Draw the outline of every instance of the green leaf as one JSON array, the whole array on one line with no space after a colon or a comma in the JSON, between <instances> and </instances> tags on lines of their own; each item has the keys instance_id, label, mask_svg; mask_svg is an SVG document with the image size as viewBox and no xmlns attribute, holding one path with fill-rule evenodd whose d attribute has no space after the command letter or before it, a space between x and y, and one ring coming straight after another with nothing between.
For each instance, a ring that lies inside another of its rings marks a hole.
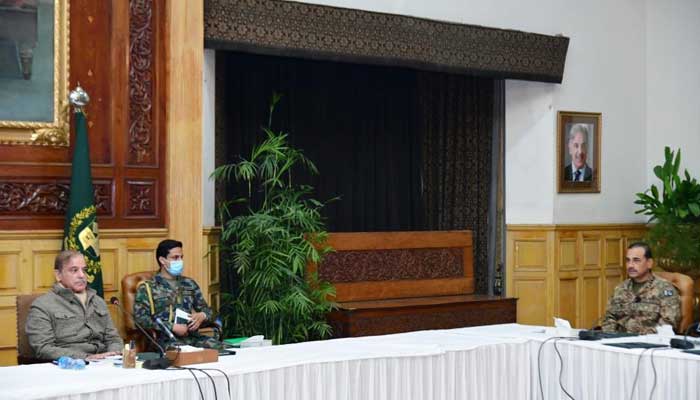
<instances>
[{"instance_id":1,"label":"green leaf","mask_svg":"<svg viewBox=\"0 0 700 400\"><path fill-rule=\"evenodd\" d=\"M319 262L331 249L323 245L327 237L320 211L325 204L313 198L312 186L295 184L292 172L301 167L313 174L318 172L312 161L307 158L302 151L288 145L286 132L272 130L272 114L282 96L273 94L270 106L270 115L267 126L261 128L265 137L252 148L250 159L215 169L214 175L222 180L232 175L248 185L248 198L223 201L219 207L222 218L221 250L223 266L235 273L238 284L236 297L227 297L221 308L226 331L247 335L263 334L277 343L284 343L328 337L330 330L325 321L325 314L336 306L328 299L334 297L335 289L330 283L306 278L306 266L311 261ZM235 209L229 205L239 200L248 205L249 209L241 215L232 215ZM260 194L262 203L258 206L249 202L252 193ZM312 240L318 243L320 251L312 244Z\"/></svg>"},{"instance_id":2,"label":"green leaf","mask_svg":"<svg viewBox=\"0 0 700 400\"><path fill-rule=\"evenodd\" d=\"M700 204L698 203L689 203L688 206L689 209L692 214L697 217L700 217Z\"/></svg>"},{"instance_id":3,"label":"green leaf","mask_svg":"<svg viewBox=\"0 0 700 400\"><path fill-rule=\"evenodd\" d=\"M672 173L675 177L677 175L680 167L681 157L681 151L679 148L676 154L675 160L673 164L673 169Z\"/></svg>"},{"instance_id":4,"label":"green leaf","mask_svg":"<svg viewBox=\"0 0 700 400\"><path fill-rule=\"evenodd\" d=\"M656 177L660 179L663 179L664 173L663 174L663 169L662 167L657 165L653 169L653 171Z\"/></svg>"},{"instance_id":5,"label":"green leaf","mask_svg":"<svg viewBox=\"0 0 700 400\"><path fill-rule=\"evenodd\" d=\"M654 185L652 185L651 188L651 192L655 200L658 200L659 196L659 193L657 187Z\"/></svg>"}]
</instances>

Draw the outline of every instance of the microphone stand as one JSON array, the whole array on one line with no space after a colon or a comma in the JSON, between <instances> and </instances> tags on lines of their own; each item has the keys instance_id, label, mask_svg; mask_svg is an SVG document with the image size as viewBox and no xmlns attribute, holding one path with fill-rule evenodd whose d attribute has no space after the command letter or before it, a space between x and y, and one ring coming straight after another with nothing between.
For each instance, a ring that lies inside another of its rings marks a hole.
<instances>
[{"instance_id":1,"label":"microphone stand","mask_svg":"<svg viewBox=\"0 0 700 400\"><path fill-rule=\"evenodd\" d=\"M173 333L165 324L159 317L155 317L154 320L166 334L172 341L177 342L178 342L177 338L175 337Z\"/></svg>"},{"instance_id":2,"label":"microphone stand","mask_svg":"<svg viewBox=\"0 0 700 400\"><path fill-rule=\"evenodd\" d=\"M159 359L151 360L146 360L143 364L143 368L148 369L164 369L168 368L171 364L170 360L165 357L166 353L162 346L139 324L136 320L134 316L123 308L120 303L118 297L113 297L110 299L110 303L117 306L122 313L130 317L134 324L143 335L153 344L159 349L161 356Z\"/></svg>"}]
</instances>

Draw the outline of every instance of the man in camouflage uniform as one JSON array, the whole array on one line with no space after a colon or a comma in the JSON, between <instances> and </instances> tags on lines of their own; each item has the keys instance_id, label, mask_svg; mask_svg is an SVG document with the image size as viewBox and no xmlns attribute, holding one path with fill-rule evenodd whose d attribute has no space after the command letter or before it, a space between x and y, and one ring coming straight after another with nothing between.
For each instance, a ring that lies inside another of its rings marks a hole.
<instances>
[{"instance_id":1,"label":"man in camouflage uniform","mask_svg":"<svg viewBox=\"0 0 700 400\"><path fill-rule=\"evenodd\" d=\"M608 332L626 332L644 334L656 333L656 326L665 324L677 327L681 318L680 299L678 292L670 282L655 276L651 271L653 260L650 248L646 243L638 242L630 245L627 250L626 261L629 278L617 286L612 297L609 301L602 329Z\"/></svg>"},{"instance_id":2,"label":"man in camouflage uniform","mask_svg":"<svg viewBox=\"0 0 700 400\"><path fill-rule=\"evenodd\" d=\"M155 321L158 317L175 336L179 344L184 344L198 347L221 348L221 343L216 338L201 335L198 330L204 321L211 321L212 311L204 299L200 289L195 280L182 276L183 264L183 257L182 242L168 239L161 242L156 251L156 257L160 270L152 279L140 283L136 293L133 313L137 322L145 328L154 330L157 334L157 341L165 348L173 344L169 337ZM176 312L177 308L189 314L190 322L176 320Z\"/></svg>"}]
</instances>

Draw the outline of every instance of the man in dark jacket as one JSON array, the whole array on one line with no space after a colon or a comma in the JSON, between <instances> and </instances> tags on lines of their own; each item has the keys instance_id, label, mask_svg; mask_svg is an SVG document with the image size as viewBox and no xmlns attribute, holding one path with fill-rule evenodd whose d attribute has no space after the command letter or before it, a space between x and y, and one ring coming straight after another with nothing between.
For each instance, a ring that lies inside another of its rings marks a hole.
<instances>
[{"instance_id":1,"label":"man in dark jacket","mask_svg":"<svg viewBox=\"0 0 700 400\"><path fill-rule=\"evenodd\" d=\"M27 320L25 328L29 343L37 358L50 360L65 356L90 360L99 359L112 355L121 354L123 342L112 321L105 302L93 289L88 288L87 275L87 266L83 255L76 251L68 250L58 254L55 260L54 269L57 281L49 292L36 299L32 304Z\"/></svg>"},{"instance_id":2,"label":"man in dark jacket","mask_svg":"<svg viewBox=\"0 0 700 400\"><path fill-rule=\"evenodd\" d=\"M566 181L585 182L589 182L592 180L593 170L587 165L588 143L588 128L586 124L579 123L572 126L569 132L567 144L568 149L571 160L571 164L566 165L564 171L564 178Z\"/></svg>"}]
</instances>

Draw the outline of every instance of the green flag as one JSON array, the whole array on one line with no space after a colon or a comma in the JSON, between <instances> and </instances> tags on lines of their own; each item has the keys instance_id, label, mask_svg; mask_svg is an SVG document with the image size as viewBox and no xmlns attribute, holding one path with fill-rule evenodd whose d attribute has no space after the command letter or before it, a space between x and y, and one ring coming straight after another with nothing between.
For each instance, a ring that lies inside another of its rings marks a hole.
<instances>
[{"instance_id":1,"label":"green flag","mask_svg":"<svg viewBox=\"0 0 700 400\"><path fill-rule=\"evenodd\" d=\"M77 111L75 115L76 135L71 172L70 194L64 229L63 250L77 250L83 254L88 268L88 280L90 287L97 291L98 295L103 297L103 285L98 236L99 232L96 217L96 208L94 202L94 193L92 181L86 118L82 111Z\"/></svg>"}]
</instances>

